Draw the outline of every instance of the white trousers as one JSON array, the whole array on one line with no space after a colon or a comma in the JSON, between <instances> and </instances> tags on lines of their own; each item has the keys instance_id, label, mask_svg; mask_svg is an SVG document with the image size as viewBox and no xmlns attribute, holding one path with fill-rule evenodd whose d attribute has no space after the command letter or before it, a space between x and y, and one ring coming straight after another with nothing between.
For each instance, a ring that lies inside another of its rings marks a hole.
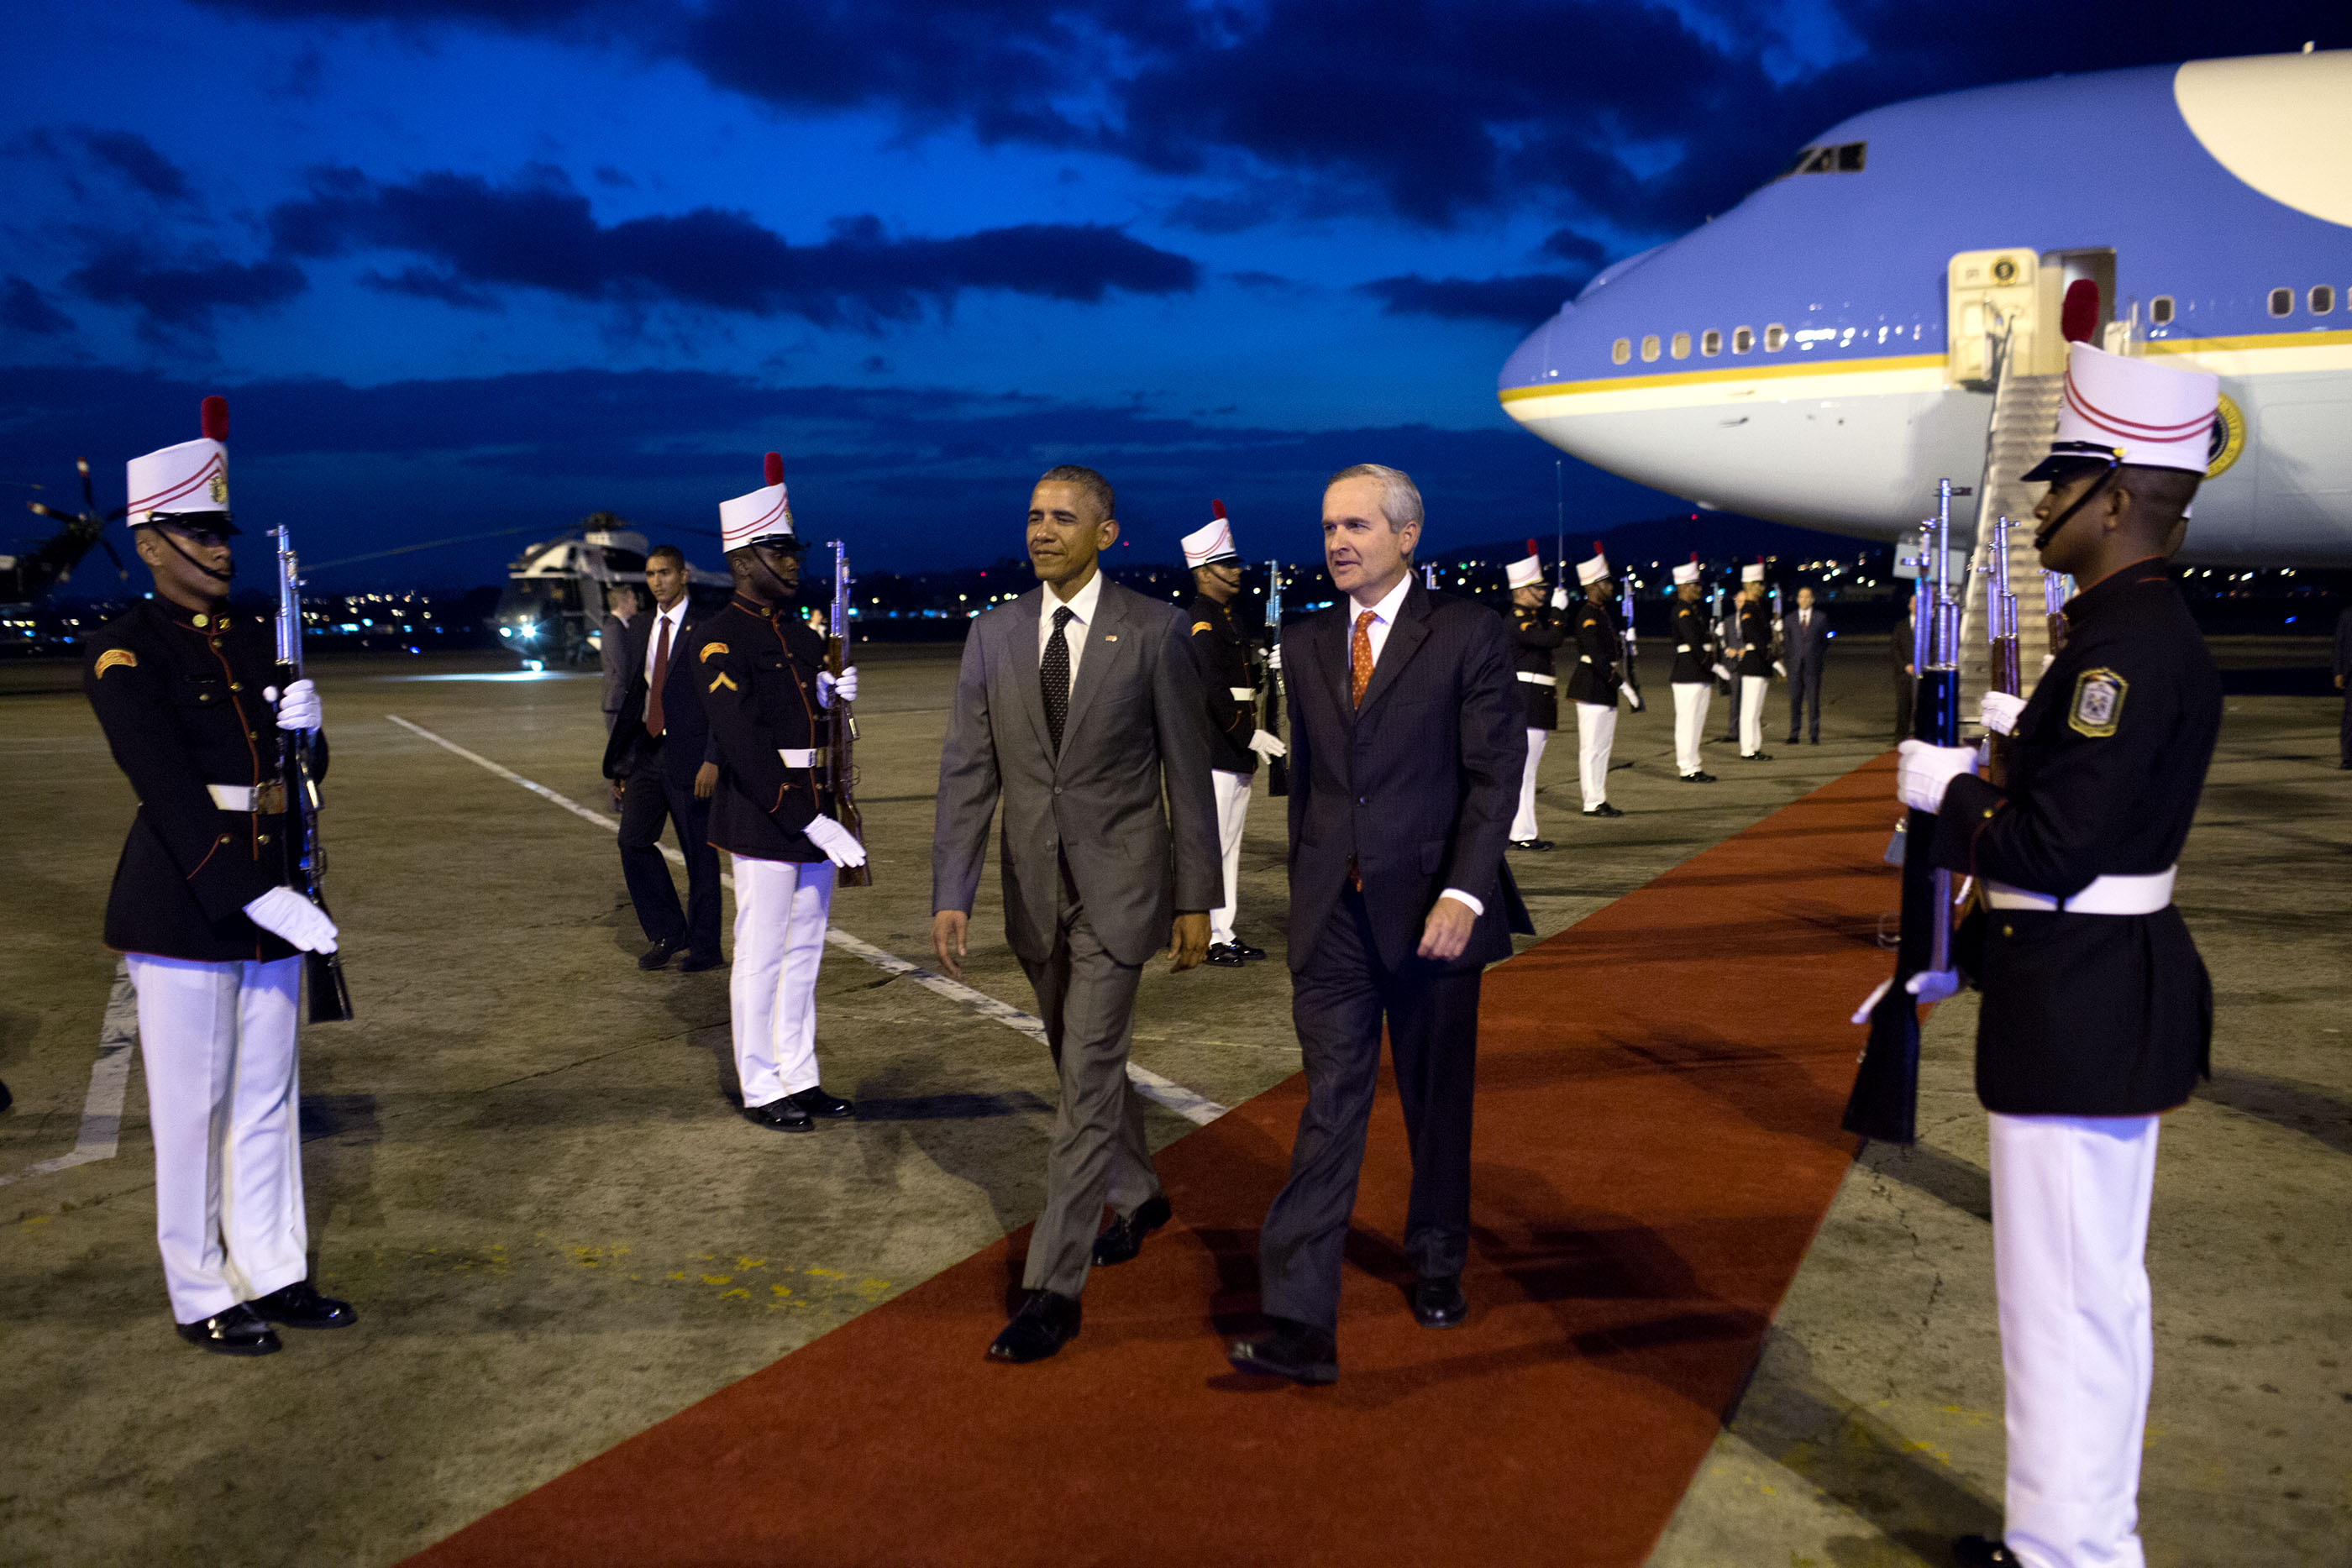
<instances>
[{"instance_id":1,"label":"white trousers","mask_svg":"<svg viewBox=\"0 0 2352 1568\"><path fill-rule=\"evenodd\" d=\"M1761 749L1764 698L1769 677L1742 675L1741 680L1741 698L1739 718L1739 756L1751 757Z\"/></svg>"},{"instance_id":2,"label":"white trousers","mask_svg":"<svg viewBox=\"0 0 2352 1568\"><path fill-rule=\"evenodd\" d=\"M2143 1262L2158 1134L2158 1117L2093 1118L1993 1114L1990 1117L1995 1272L2005 1387L2007 1467L2004 1536L2009 1548L2030 1568L2144 1568L2137 1529L2137 1495L2153 1359L2150 1289Z\"/></svg>"},{"instance_id":3,"label":"white trousers","mask_svg":"<svg viewBox=\"0 0 2352 1568\"><path fill-rule=\"evenodd\" d=\"M744 1105L753 1108L817 1086L814 995L836 873L831 861L801 862L731 855L737 909L730 988L733 1048Z\"/></svg>"},{"instance_id":4,"label":"white trousers","mask_svg":"<svg viewBox=\"0 0 2352 1568\"><path fill-rule=\"evenodd\" d=\"M1530 727L1526 730L1528 748L1517 809L1509 834L1511 841L1529 841L1538 837L1535 804L1538 766L1549 737L1549 731Z\"/></svg>"},{"instance_id":5,"label":"white trousers","mask_svg":"<svg viewBox=\"0 0 2352 1568\"><path fill-rule=\"evenodd\" d=\"M1575 704L1579 745L1579 774L1582 810L1589 812L1605 802L1607 776L1617 716L1617 706L1579 702Z\"/></svg>"},{"instance_id":6,"label":"white trousers","mask_svg":"<svg viewBox=\"0 0 2352 1568\"><path fill-rule=\"evenodd\" d=\"M1212 913L1212 944L1231 944L1235 940L1234 921L1237 909L1238 866L1239 855L1251 796L1252 776L1219 770L1211 770L1222 857L1223 904Z\"/></svg>"},{"instance_id":7,"label":"white trousers","mask_svg":"<svg viewBox=\"0 0 2352 1568\"><path fill-rule=\"evenodd\" d=\"M1711 683L1674 683L1671 687L1675 706L1675 733L1677 770L1684 778L1703 771L1701 747L1706 717L1713 693Z\"/></svg>"},{"instance_id":8,"label":"white trousers","mask_svg":"<svg viewBox=\"0 0 2352 1568\"><path fill-rule=\"evenodd\" d=\"M307 1277L307 1225L299 1154L297 1015L301 960L208 963L131 954L126 961L134 985L156 1163L157 1235L173 1316L181 1323L200 1322Z\"/></svg>"}]
</instances>

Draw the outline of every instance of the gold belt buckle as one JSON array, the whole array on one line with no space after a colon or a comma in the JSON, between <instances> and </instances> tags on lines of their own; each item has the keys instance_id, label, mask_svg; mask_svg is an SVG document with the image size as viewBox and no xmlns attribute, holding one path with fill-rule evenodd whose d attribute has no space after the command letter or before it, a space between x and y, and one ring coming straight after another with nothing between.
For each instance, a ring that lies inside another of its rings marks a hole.
<instances>
[{"instance_id":1,"label":"gold belt buckle","mask_svg":"<svg viewBox=\"0 0 2352 1568\"><path fill-rule=\"evenodd\" d=\"M270 815L283 814L286 810L285 786L282 780L275 780L253 787L253 810L257 814Z\"/></svg>"}]
</instances>

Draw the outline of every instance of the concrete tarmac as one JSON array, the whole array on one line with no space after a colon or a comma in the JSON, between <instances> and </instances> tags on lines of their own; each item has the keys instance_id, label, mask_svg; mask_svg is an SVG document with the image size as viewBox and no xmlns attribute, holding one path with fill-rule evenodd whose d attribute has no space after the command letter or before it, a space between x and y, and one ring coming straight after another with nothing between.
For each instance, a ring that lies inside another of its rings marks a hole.
<instances>
[{"instance_id":1,"label":"concrete tarmac","mask_svg":"<svg viewBox=\"0 0 2352 1568\"><path fill-rule=\"evenodd\" d=\"M0 777L27 826L5 851L16 939L0 953L0 1068L19 1103L0 1123L0 1333L17 1413L0 1440L0 1559L14 1563L388 1563L756 1368L1034 1218L1055 1087L1044 1050L1014 1029L833 946L820 982L819 1051L828 1086L859 1102L861 1119L795 1136L757 1129L733 1109L725 973L646 975L608 831L426 738L421 728L592 810L606 806L593 677L518 678L490 657L319 664L335 758L325 824L357 1019L305 1030L302 1090L314 1280L358 1305L362 1322L253 1363L203 1356L172 1335L153 1242L152 1147L135 1051L114 1155L26 1176L105 1137L90 1090L115 959L97 942L107 884L133 804L68 668L0 666ZM2346 776L2334 771L2331 704L2236 697L2180 894L2221 996L2215 1084L2168 1125L2155 1227L2159 1364L2146 1500L2152 1563L2318 1563L2352 1532L2352 1380L2338 1366L2352 1276L2345 1253L2352 1074L2344 1042ZM1942 1009L1931 1027L1919 1149L1868 1152L1850 1178L1784 1310L1756 1380L1658 1551L1656 1563L1938 1562L1942 1536L1998 1524L2000 1437L1979 1114L1968 1090L1969 1003ZM1547 751L1540 816L1553 852L1512 858L1541 936L1550 934L1884 749L1892 716L1882 648L1862 643L1832 661L1822 746L1789 747L1776 684L1762 763L1710 742L1711 787L1674 779L1670 711L1622 716L1609 793L1622 820L1578 819L1572 728ZM1297 1071L1281 946L1283 819L1260 782L1244 854L1241 932L1274 956L1244 969L1148 974L1138 1006L1136 1061L1228 1106ZM835 894L835 927L928 967L929 811L955 649L866 648L860 783L877 884ZM967 982L1025 1013L1034 1003L1005 946L993 873L983 879ZM1192 1125L1155 1110L1156 1145Z\"/></svg>"}]
</instances>

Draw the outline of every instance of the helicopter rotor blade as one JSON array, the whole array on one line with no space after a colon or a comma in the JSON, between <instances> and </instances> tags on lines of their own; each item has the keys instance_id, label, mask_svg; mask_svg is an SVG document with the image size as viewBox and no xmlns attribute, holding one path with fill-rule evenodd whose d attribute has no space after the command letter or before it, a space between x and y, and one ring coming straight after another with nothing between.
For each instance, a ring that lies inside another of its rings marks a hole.
<instances>
[{"instance_id":1,"label":"helicopter rotor blade","mask_svg":"<svg viewBox=\"0 0 2352 1568\"><path fill-rule=\"evenodd\" d=\"M80 516L59 509L39 501L28 501L26 505L29 510L37 515L57 521L67 523L78 523L84 520Z\"/></svg>"},{"instance_id":2,"label":"helicopter rotor blade","mask_svg":"<svg viewBox=\"0 0 2352 1568\"><path fill-rule=\"evenodd\" d=\"M85 514L94 514L96 510L92 487L90 466L86 458L78 457L77 462L85 504Z\"/></svg>"},{"instance_id":3,"label":"helicopter rotor blade","mask_svg":"<svg viewBox=\"0 0 2352 1568\"><path fill-rule=\"evenodd\" d=\"M101 534L99 540L115 567L121 580L127 581L129 577L127 567L109 538Z\"/></svg>"}]
</instances>

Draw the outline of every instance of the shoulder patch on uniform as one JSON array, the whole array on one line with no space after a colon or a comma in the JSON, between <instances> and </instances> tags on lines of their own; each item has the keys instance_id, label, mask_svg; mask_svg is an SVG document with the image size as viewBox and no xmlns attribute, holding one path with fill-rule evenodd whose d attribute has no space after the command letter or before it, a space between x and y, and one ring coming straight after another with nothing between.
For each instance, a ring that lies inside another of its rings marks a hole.
<instances>
[{"instance_id":1,"label":"shoulder patch on uniform","mask_svg":"<svg viewBox=\"0 0 2352 1568\"><path fill-rule=\"evenodd\" d=\"M2114 670L2101 667L2084 670L2078 677L2069 712L2068 726L2078 733L2090 737L2105 737L2116 735L2127 687L2127 681Z\"/></svg>"},{"instance_id":2,"label":"shoulder patch on uniform","mask_svg":"<svg viewBox=\"0 0 2352 1568\"><path fill-rule=\"evenodd\" d=\"M706 663L714 656L726 654L730 651L727 644L714 641L704 644L698 658Z\"/></svg>"},{"instance_id":3,"label":"shoulder patch on uniform","mask_svg":"<svg viewBox=\"0 0 2352 1568\"><path fill-rule=\"evenodd\" d=\"M121 648L112 648L103 651L98 657L95 669L95 676L101 677L110 669L118 666L135 667L138 662L135 653L130 650Z\"/></svg>"},{"instance_id":4,"label":"shoulder patch on uniform","mask_svg":"<svg viewBox=\"0 0 2352 1568\"><path fill-rule=\"evenodd\" d=\"M1192 623L1191 630L1193 634L1213 629L1212 622L1204 621L1197 621Z\"/></svg>"}]
</instances>

